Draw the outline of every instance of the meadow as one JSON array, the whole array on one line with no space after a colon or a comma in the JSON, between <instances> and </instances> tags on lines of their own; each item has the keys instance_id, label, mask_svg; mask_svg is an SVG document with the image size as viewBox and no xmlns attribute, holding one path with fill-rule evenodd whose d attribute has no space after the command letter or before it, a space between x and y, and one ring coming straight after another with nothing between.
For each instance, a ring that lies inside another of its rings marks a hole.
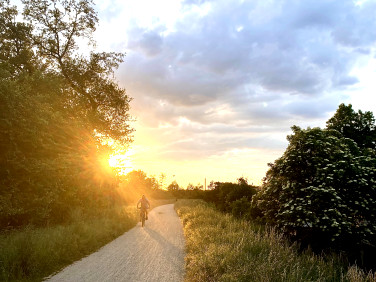
<instances>
[{"instance_id":1,"label":"meadow","mask_svg":"<svg viewBox=\"0 0 376 282\"><path fill-rule=\"evenodd\" d=\"M308 250L300 252L297 244L291 244L274 228L268 228L249 221L237 219L229 214L225 214L217 210L211 205L199 200L180 200L174 206L182 221L186 240L186 272L185 281L352 281L376 281L376 273L366 273L355 265L349 266L344 258L338 255L316 255Z\"/></svg>"}]
</instances>

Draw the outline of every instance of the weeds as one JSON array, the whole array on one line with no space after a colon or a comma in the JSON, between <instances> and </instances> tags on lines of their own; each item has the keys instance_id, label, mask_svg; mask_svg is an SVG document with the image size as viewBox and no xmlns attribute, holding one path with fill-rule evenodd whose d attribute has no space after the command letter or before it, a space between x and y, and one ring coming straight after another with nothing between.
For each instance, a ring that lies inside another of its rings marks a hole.
<instances>
[{"instance_id":1,"label":"weeds","mask_svg":"<svg viewBox=\"0 0 376 282\"><path fill-rule=\"evenodd\" d=\"M188 200L190 201L180 201L174 206L183 222L186 241L186 281L355 281L376 281L376 275L371 273L366 274L355 266L348 268L338 256L318 256L308 251L299 254L297 245L290 245L284 237L275 228L266 228L248 221L237 220L233 216L221 213L202 201Z\"/></svg>"}]
</instances>

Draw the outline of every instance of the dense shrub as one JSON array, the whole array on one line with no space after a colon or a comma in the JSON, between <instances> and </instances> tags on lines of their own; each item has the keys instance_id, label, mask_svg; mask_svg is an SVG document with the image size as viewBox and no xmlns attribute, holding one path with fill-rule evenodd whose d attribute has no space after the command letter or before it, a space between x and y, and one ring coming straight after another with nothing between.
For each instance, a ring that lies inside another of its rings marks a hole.
<instances>
[{"instance_id":1,"label":"dense shrub","mask_svg":"<svg viewBox=\"0 0 376 282\"><path fill-rule=\"evenodd\" d=\"M253 201L255 208L261 210L267 221L277 225L290 234L294 234L300 239L308 240L312 244L318 244L322 246L333 246L343 249L351 245L364 243L371 244L375 243L376 226L374 224L376 217L376 187L375 183L376 165L376 157L370 152L366 155L360 151L357 145L353 140L343 137L336 131L316 128L304 130L297 127L293 127L294 134L288 137L290 143L283 156L272 164L265 178L262 191Z\"/></svg>"},{"instance_id":2,"label":"dense shrub","mask_svg":"<svg viewBox=\"0 0 376 282\"><path fill-rule=\"evenodd\" d=\"M252 198L251 216L261 222L277 226L292 238L300 241L303 247L309 245L315 250L324 250L331 249L345 251L351 260L356 260L361 266L376 267L376 227L374 223L376 219L376 131L375 120L371 112L354 111L350 105L341 104L333 117L328 120L326 129L314 128L302 129L296 126L292 127L293 134L287 137L289 144L282 157L271 164L259 193Z\"/></svg>"},{"instance_id":3,"label":"dense shrub","mask_svg":"<svg viewBox=\"0 0 376 282\"><path fill-rule=\"evenodd\" d=\"M238 178L238 183L233 183L227 182L223 183L219 182L212 183L211 191L206 191L203 198L209 202L213 202L220 211L226 212L233 213L238 216L243 215L248 215L251 201L252 197L256 194L257 190L257 186L249 185L246 179L242 178Z\"/></svg>"},{"instance_id":4,"label":"dense shrub","mask_svg":"<svg viewBox=\"0 0 376 282\"><path fill-rule=\"evenodd\" d=\"M246 196L243 196L243 197L234 201L230 203L231 208L231 212L235 217L249 219L251 218L250 214L251 202Z\"/></svg>"}]
</instances>

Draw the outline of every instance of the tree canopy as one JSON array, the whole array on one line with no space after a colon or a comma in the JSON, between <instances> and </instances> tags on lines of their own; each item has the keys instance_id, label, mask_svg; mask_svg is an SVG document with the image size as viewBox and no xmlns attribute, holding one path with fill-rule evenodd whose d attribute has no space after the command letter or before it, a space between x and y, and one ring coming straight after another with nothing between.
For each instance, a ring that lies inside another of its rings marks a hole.
<instances>
[{"instance_id":1,"label":"tree canopy","mask_svg":"<svg viewBox=\"0 0 376 282\"><path fill-rule=\"evenodd\" d=\"M43 60L50 71L57 72L64 78L66 85L63 94L66 99L66 104L74 110L75 114L87 116L93 129L97 130L102 135L116 139L122 142L129 142L131 130L127 123L130 117L128 113L130 99L125 92L113 79L113 71L123 60L124 54L112 52L95 52L91 50L85 50L85 55L78 47L78 39L86 38L92 43L92 34L95 30L98 19L91 0L70 0L48 1L23 0L24 8L23 14L25 19L31 27L31 39L39 59Z\"/></svg>"},{"instance_id":2,"label":"tree canopy","mask_svg":"<svg viewBox=\"0 0 376 282\"><path fill-rule=\"evenodd\" d=\"M84 53L77 42L83 39L90 39L98 20L92 2L88 0L51 0L23 1L24 7L22 18L16 7L8 0L0 2L0 165L0 228L28 224L44 224L68 220L70 211L75 208L90 209L97 209L116 198L113 187L117 182L116 173L103 162L111 152L111 148L102 144L101 139L110 137L125 145L131 141L132 130L129 125L129 98L113 79L113 71L122 60L124 54L114 53L98 53L86 48Z\"/></svg>"},{"instance_id":3,"label":"tree canopy","mask_svg":"<svg viewBox=\"0 0 376 282\"><path fill-rule=\"evenodd\" d=\"M332 129L336 130L341 133L344 137L349 138L353 140L357 143L360 148L367 148L376 149L376 132L375 119L372 112L368 111L364 112L364 113L360 110L357 112L354 111L351 104L347 105L341 104L332 118L327 121L327 129Z\"/></svg>"}]
</instances>

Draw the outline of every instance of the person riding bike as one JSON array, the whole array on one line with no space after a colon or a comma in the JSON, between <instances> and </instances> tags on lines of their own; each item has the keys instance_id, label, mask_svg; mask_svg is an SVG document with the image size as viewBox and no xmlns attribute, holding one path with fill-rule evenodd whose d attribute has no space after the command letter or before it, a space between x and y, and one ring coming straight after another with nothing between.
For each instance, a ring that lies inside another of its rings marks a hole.
<instances>
[{"instance_id":1,"label":"person riding bike","mask_svg":"<svg viewBox=\"0 0 376 282\"><path fill-rule=\"evenodd\" d=\"M136 207L141 209L141 215L143 211L144 213L145 211L146 216L146 220L148 220L148 213L147 209L151 208L150 207L150 203L146 197L144 196L146 195L142 195L142 198L138 201L137 205L138 206ZM140 204L140 208L139 206Z\"/></svg>"}]
</instances>

